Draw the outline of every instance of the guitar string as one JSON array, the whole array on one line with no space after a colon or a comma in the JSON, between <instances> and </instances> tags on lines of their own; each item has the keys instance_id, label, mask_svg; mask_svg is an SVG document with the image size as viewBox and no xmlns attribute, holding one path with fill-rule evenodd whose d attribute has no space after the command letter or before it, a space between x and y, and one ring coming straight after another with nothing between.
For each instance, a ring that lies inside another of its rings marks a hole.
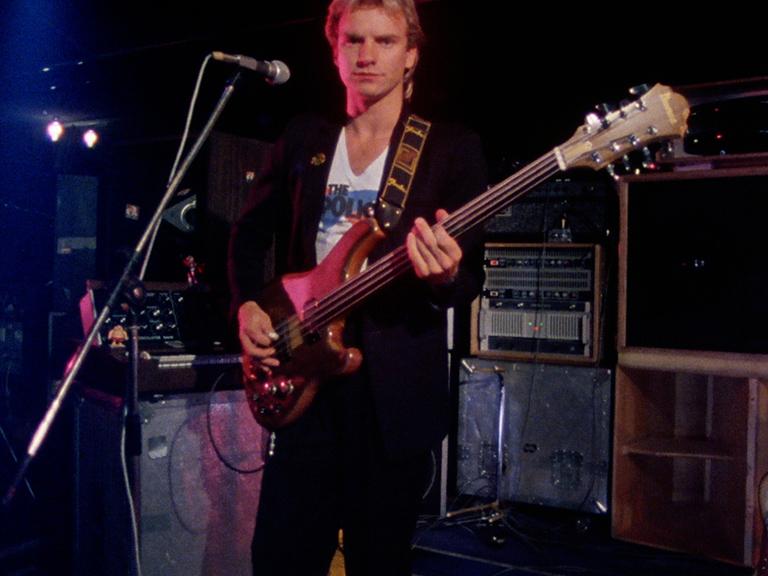
<instances>
[{"instance_id":1,"label":"guitar string","mask_svg":"<svg viewBox=\"0 0 768 576\"><path fill-rule=\"evenodd\" d=\"M402 246L391 253L391 257L377 270L366 274L367 278L362 278L356 283L348 282L345 290L339 290L337 294L329 293L325 299L321 300L322 309L318 306L319 315L312 314L312 321L324 322L338 316L367 296L372 289L377 289L393 280L410 265L406 248ZM516 196L528 191L532 187L555 172L556 168L552 171L538 172L530 175L525 179L515 178L521 180L514 189L503 190L504 186L498 186L480 201L468 204L455 212L453 218L449 217L441 223L449 234L458 237L497 211L506 203L514 200Z\"/></svg>"},{"instance_id":2,"label":"guitar string","mask_svg":"<svg viewBox=\"0 0 768 576\"><path fill-rule=\"evenodd\" d=\"M281 325L278 334L287 335L298 330L298 336L304 336L315 331L354 306L369 294L372 288L378 288L390 282L407 269L409 262L406 248L402 246L377 262L363 274L338 287L316 303L315 307L307 311L303 322L295 314ZM457 211L441 223L449 234L458 236L497 211L523 193L558 170L554 155L547 155L508 178L491 190L479 196ZM287 352L288 342L282 341L280 346L275 346L280 352Z\"/></svg>"},{"instance_id":3,"label":"guitar string","mask_svg":"<svg viewBox=\"0 0 768 576\"><path fill-rule=\"evenodd\" d=\"M449 234L459 236L527 192L534 186L560 170L554 150L509 177L489 191L480 195L448 217L441 223ZM315 304L315 308L308 311L305 315L305 331L313 332L312 324L322 325L337 317L357 304L362 298L366 297L372 287L378 288L394 279L407 265L407 249L400 247L389 255L381 259L379 269L368 269L364 275L358 276L336 288ZM594 138L594 134L586 129L572 139L571 146L577 143L582 143ZM393 266L391 271L386 268L391 262ZM632 147L637 147L638 142L632 142Z\"/></svg>"},{"instance_id":4,"label":"guitar string","mask_svg":"<svg viewBox=\"0 0 768 576\"><path fill-rule=\"evenodd\" d=\"M277 354L286 354L290 346L289 337L293 333L303 337L315 331L354 306L367 296L373 287L378 288L392 281L409 266L406 247L401 246L372 265L364 274L356 276L328 293L325 297L317 301L314 307L305 312L303 323L296 313L278 325L275 329L279 336L275 346ZM559 170L555 154L550 152L522 169L460 208L440 223L449 234L457 237L483 221L527 191Z\"/></svg>"},{"instance_id":5,"label":"guitar string","mask_svg":"<svg viewBox=\"0 0 768 576\"><path fill-rule=\"evenodd\" d=\"M316 303L313 309L306 311L303 322L296 313L281 323L276 330L280 336L275 346L279 353L286 353L289 346L284 337L297 331L300 337L313 332L349 310L369 294L372 286L377 289L395 279L407 266L407 250L402 246L377 262L363 274L356 276L334 289ZM480 195L440 223L447 232L455 236L459 236L527 192L534 186L560 170L553 150L503 181L492 189ZM571 146L579 142L586 142L595 136L585 129L581 134L572 138L565 144ZM637 109L647 112L647 105ZM633 149L638 143L632 143ZM663 137L658 135L655 140Z\"/></svg>"}]
</instances>

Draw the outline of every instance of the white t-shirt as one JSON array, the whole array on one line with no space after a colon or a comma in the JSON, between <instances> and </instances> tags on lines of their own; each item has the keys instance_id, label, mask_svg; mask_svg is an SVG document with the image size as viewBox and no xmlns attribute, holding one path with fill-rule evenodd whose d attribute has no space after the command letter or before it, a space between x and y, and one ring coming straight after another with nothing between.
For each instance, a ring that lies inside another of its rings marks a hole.
<instances>
[{"instance_id":1,"label":"white t-shirt","mask_svg":"<svg viewBox=\"0 0 768 576\"><path fill-rule=\"evenodd\" d=\"M318 264L323 260L347 230L356 222L365 216L367 208L373 206L376 200L386 160L388 148L359 175L355 175L350 166L344 129L342 128L335 150L325 191L324 205L316 241L316 255Z\"/></svg>"}]
</instances>

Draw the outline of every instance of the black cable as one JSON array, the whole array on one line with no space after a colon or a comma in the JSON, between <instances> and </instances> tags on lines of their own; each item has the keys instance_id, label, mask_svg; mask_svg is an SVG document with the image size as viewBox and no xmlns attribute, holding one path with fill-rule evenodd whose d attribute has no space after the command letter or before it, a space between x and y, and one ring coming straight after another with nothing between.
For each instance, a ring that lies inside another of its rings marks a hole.
<instances>
[{"instance_id":1,"label":"black cable","mask_svg":"<svg viewBox=\"0 0 768 576\"><path fill-rule=\"evenodd\" d=\"M200 529L196 529L188 525L182 517L181 510L176 501L173 479L173 456L175 453L175 447L181 431L186 428L188 423L193 419L194 415L189 415L181 425L175 430L168 454L168 464L167 468L168 476L169 496L173 512L179 523L185 530L191 534L199 535L207 533L207 527Z\"/></svg>"},{"instance_id":2,"label":"black cable","mask_svg":"<svg viewBox=\"0 0 768 576\"><path fill-rule=\"evenodd\" d=\"M206 421L208 434L211 445L219 461L227 468L239 474L253 474L259 472L264 468L266 461L262 453L262 463L254 468L247 469L238 467L238 466L228 461L216 443L213 433L211 421L211 409L213 402L213 397L219 382L229 372L225 369L214 381L208 396L206 415Z\"/></svg>"},{"instance_id":3,"label":"black cable","mask_svg":"<svg viewBox=\"0 0 768 576\"><path fill-rule=\"evenodd\" d=\"M426 488L422 494L421 500L424 501L434 486L435 481L437 477L437 458L435 454L435 449L430 449L431 465L431 477Z\"/></svg>"}]
</instances>

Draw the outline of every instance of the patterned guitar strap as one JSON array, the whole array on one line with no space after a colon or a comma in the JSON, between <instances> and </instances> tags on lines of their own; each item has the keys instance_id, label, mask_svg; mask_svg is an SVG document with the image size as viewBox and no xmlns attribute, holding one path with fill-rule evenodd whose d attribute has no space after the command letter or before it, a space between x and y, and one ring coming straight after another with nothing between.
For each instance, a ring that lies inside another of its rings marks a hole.
<instances>
[{"instance_id":1,"label":"patterned guitar strap","mask_svg":"<svg viewBox=\"0 0 768 576\"><path fill-rule=\"evenodd\" d=\"M381 229L385 232L394 228L398 222L405 207L411 187L431 125L430 122L411 113L408 118L384 186L377 199L375 210L375 217Z\"/></svg>"}]
</instances>

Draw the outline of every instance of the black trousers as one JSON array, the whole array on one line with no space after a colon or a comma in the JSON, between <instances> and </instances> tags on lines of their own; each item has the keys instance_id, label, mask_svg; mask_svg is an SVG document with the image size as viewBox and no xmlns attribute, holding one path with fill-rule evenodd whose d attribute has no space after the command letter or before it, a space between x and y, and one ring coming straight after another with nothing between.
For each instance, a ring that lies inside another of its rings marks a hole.
<instances>
[{"instance_id":1,"label":"black trousers","mask_svg":"<svg viewBox=\"0 0 768 576\"><path fill-rule=\"evenodd\" d=\"M325 384L311 408L299 421L277 433L274 456L268 461L264 474L252 550L254 576L326 576L338 541L338 530L343 528L345 565L347 576L410 576L411 541L422 497L430 478L432 460L428 452L403 456L387 454L382 444L371 400L365 382L358 378Z\"/></svg>"}]
</instances>

